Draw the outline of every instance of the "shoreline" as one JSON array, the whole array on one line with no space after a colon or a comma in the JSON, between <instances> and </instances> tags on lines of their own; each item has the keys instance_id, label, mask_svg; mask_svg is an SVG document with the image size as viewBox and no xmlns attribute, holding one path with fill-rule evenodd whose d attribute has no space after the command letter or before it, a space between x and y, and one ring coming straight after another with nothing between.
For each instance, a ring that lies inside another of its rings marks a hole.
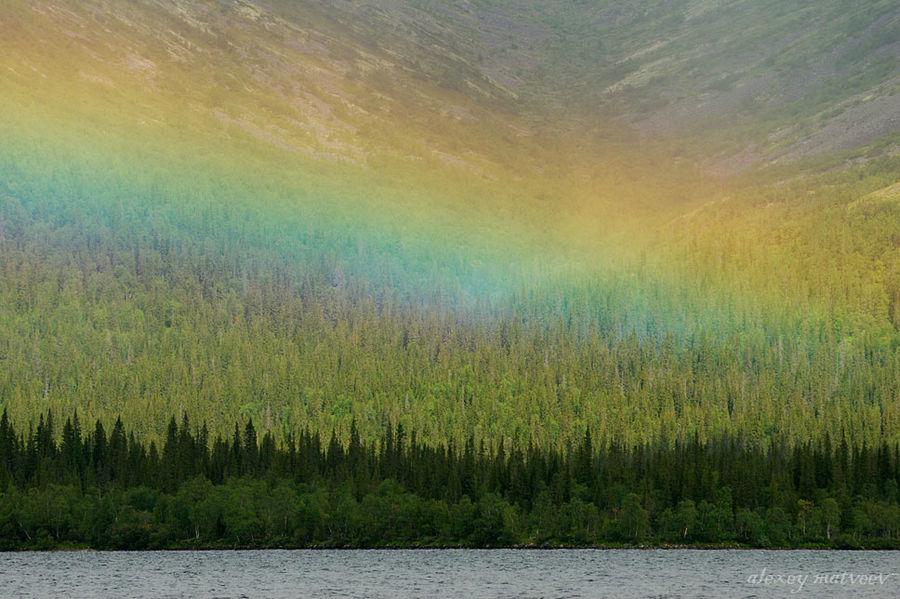
<instances>
[{"instance_id":1,"label":"shoreline","mask_svg":"<svg viewBox=\"0 0 900 599\"><path fill-rule=\"evenodd\" d=\"M452 545L353 546L330 546L326 545L314 546L218 546L212 545L180 546L134 549L103 549L84 547L24 548L0 550L0 554L5 553L101 552L110 553L155 552L176 552L199 551L207 552L226 551L430 551L449 551L456 550L479 551L650 551L658 550L669 551L681 550L698 551L882 551L900 551L900 546L878 547L836 547L817 545L768 547L726 544L706 544L690 545L668 544L604 545L519 545L487 547Z\"/></svg>"}]
</instances>

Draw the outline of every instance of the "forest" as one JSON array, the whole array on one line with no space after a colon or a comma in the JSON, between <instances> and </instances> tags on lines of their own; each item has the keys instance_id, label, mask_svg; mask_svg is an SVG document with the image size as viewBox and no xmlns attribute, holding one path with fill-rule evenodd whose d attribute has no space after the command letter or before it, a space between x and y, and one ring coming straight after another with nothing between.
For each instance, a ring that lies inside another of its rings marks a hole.
<instances>
[{"instance_id":1,"label":"forest","mask_svg":"<svg viewBox=\"0 0 900 599\"><path fill-rule=\"evenodd\" d=\"M305 547L477 547L640 546L645 544L683 546L900 548L900 446L886 444L851 448L844 438L789 447L776 443L765 454L748 448L740 437L704 442L595 445L589 433L566 452L468 440L462 445L428 446L399 426L384 431L379 443L363 443L353 425L348 444L305 430L278 444L270 433L260 435L251 419L235 425L233 435L212 437L206 425L192 427L188 419L169 421L163 445L144 444L117 419L108 434L100 420L84 431L76 414L60 427L51 412L25 431L16 429L5 412L0 420L0 546L4 549L92 548Z\"/></svg>"},{"instance_id":2,"label":"forest","mask_svg":"<svg viewBox=\"0 0 900 599\"><path fill-rule=\"evenodd\" d=\"M701 545L764 547L900 547L900 134L897 129L897 2L661 2L444 2L153 2L33 0L0 5L0 140L0 549L72 548Z\"/></svg>"},{"instance_id":3,"label":"forest","mask_svg":"<svg viewBox=\"0 0 900 599\"><path fill-rule=\"evenodd\" d=\"M333 190L311 180L303 192L292 183L198 177L173 169L161 174L123 162L75 160L24 152L3 162L0 205L0 397L12 416L26 423L50 409L111 423L119 413L149 438L161 440L169 414L184 414L222 434L236 417L251 418L280 441L299 426L336 434L346 443L353 419L367 443L398 423L429 443L500 440L562 450L567 442L578 443L587 429L626 444L741 435L762 449L774 438L791 443L844 435L852 446L900 441L900 304L897 203L890 194L897 158L881 159L847 172L817 172L791 185L733 185L726 199L698 206L692 217L672 208L672 218L649 233L632 226L628 245L592 241L592 231L570 235L566 245L525 218L506 224L503 235L472 233L485 214L444 224L422 216L407 226L378 216L378 204L392 202L390 216L410 207L373 195L348 214ZM283 206L275 200L289 193L305 195Z\"/></svg>"}]
</instances>

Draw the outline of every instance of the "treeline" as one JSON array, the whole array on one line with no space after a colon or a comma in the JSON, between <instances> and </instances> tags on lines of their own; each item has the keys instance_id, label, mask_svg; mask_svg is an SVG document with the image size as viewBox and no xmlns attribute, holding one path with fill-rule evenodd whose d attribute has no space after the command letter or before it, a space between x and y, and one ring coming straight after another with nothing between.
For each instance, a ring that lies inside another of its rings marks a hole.
<instances>
[{"instance_id":1,"label":"treeline","mask_svg":"<svg viewBox=\"0 0 900 599\"><path fill-rule=\"evenodd\" d=\"M770 218L737 234L742 209L722 207L684 229L684 240L685 256L587 266L575 258L511 243L507 253L475 248L459 230L452 241L394 236L380 225L338 218L305 196L296 214L276 202L278 190L257 190L266 208L255 210L241 197L255 190L175 180L125 182L125 171L93 175L56 169L29 179L32 163L9 169L0 190L0 398L17 421L30 421L49 409L110 423L120 413L144 438L162 441L167 415L184 412L216 433L228 433L230 414L253 419L280 442L301 423L336 433L345 444L354 419L365 442L376 441L384 427L401 423L425 442L507 439L562 450L566 443L577 443L587 429L629 445L658 439L703 440L739 434L763 449L772 437L797 442L844 433L852 445L900 441L900 334L887 316L896 275L887 267L899 221L888 212L866 221L864 207L854 211L853 231L869 231L870 250L853 257L864 236L829 237L848 220L838 218L854 188L848 183L828 196L829 213L821 235L812 225L797 247L784 244L795 232L773 228L771 243L753 243ZM846 246L849 268L837 260L829 280L814 281L833 257L832 245ZM802 300L829 290L850 290L817 307ZM866 175L862 190L882 184L889 165ZM792 223L789 196L767 210ZM885 300L869 312L857 287ZM509 257L530 254L527 270ZM872 285L849 284L866 274ZM804 219L821 212L806 205Z\"/></svg>"},{"instance_id":2,"label":"treeline","mask_svg":"<svg viewBox=\"0 0 900 599\"><path fill-rule=\"evenodd\" d=\"M587 433L580 444L558 451L498 443L488 446L471 439L461 446L427 446L401 428L387 429L377 443L363 443L354 429L347 444L306 431L277 444L271 433L260 434L250 419L227 437L210 438L207 429L171 419L163 445L143 443L118 420L108 433L99 420L86 432L74 415L58 429L52 413L24 432L15 428L4 411L0 421L0 545L5 549L86 546L98 548L242 547L510 546L514 545L729 544L768 546L900 547L900 448L888 445L852 447L844 440L794 446L775 444L766 454L747 448L739 438L627 446L600 443Z\"/></svg>"}]
</instances>

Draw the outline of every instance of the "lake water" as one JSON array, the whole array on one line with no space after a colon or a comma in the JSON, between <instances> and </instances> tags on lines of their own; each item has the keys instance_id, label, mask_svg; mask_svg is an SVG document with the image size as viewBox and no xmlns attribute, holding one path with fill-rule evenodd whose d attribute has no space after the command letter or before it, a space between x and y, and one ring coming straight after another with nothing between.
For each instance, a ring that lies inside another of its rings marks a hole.
<instances>
[{"instance_id":1,"label":"lake water","mask_svg":"<svg viewBox=\"0 0 900 599\"><path fill-rule=\"evenodd\" d=\"M63 597L67 599L140 598L280 598L311 597L374 598L449 597L471 598L492 597L688 598L791 597L900 597L900 552L692 550L330 550L268 551L84 552L16 553L0 554L0 597L23 598Z\"/></svg>"}]
</instances>

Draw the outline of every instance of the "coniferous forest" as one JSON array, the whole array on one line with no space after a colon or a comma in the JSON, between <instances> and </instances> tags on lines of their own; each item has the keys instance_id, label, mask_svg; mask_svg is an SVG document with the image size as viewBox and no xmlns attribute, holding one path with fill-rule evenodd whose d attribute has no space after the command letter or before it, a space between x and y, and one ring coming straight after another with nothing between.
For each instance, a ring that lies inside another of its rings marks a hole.
<instances>
[{"instance_id":1,"label":"coniferous forest","mask_svg":"<svg viewBox=\"0 0 900 599\"><path fill-rule=\"evenodd\" d=\"M772 0L629 2L218 1L33 0L0 5L0 495L0 549L60 548L734 545L758 547L900 547L900 63L896 62L900 11L896 0L787 2Z\"/></svg>"},{"instance_id":2,"label":"coniferous forest","mask_svg":"<svg viewBox=\"0 0 900 599\"><path fill-rule=\"evenodd\" d=\"M0 532L3 549L78 547L129 549L207 547L354 547L631 546L647 544L771 547L900 547L900 448L886 444L851 448L844 438L788 447L776 445L763 455L736 438L682 443L596 446L589 432L565 453L528 446L485 445L470 439L461 446L428 446L401 427L385 430L378 444L362 442L353 425L348 444L305 430L277 444L270 432L260 436L251 419L235 428L232 436L211 438L206 426L170 420L162 446L141 443L118 419L108 433L100 421L84 430L75 414L60 427L50 412L26 433L15 428L4 412L0 422Z\"/></svg>"}]
</instances>

